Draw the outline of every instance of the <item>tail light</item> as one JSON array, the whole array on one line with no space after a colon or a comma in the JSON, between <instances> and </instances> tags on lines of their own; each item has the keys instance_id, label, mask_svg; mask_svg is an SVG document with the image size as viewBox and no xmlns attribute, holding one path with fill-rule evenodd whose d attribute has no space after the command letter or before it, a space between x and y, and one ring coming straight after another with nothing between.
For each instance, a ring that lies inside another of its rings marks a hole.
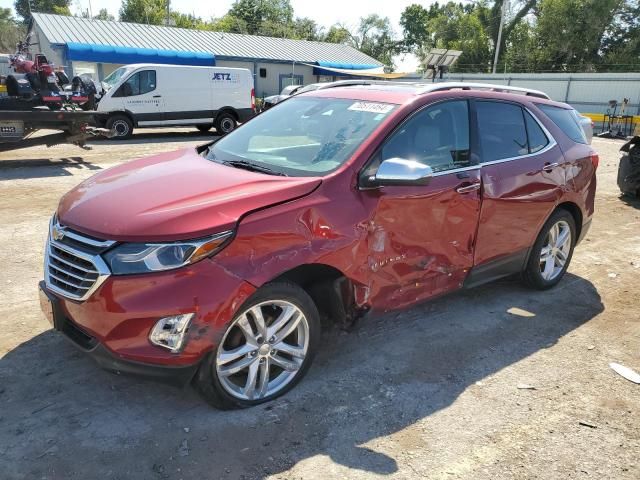
<instances>
[{"instance_id":1,"label":"tail light","mask_svg":"<svg viewBox=\"0 0 640 480\"><path fill-rule=\"evenodd\" d=\"M255 89L252 88L251 91L251 107L254 112L255 112L256 108L255 97Z\"/></svg>"},{"instance_id":2,"label":"tail light","mask_svg":"<svg viewBox=\"0 0 640 480\"><path fill-rule=\"evenodd\" d=\"M597 169L599 165L599 156L596 152L592 153L590 157L592 165L593 165L594 169Z\"/></svg>"}]
</instances>

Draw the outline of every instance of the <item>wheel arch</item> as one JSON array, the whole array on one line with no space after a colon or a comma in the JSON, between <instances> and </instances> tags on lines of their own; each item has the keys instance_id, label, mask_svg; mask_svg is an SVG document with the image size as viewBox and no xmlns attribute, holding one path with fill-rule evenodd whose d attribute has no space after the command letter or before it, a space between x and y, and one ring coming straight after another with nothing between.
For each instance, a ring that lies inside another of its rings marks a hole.
<instances>
[{"instance_id":1,"label":"wheel arch","mask_svg":"<svg viewBox=\"0 0 640 480\"><path fill-rule=\"evenodd\" d=\"M216 119L220 114L224 113L228 113L232 115L235 119L237 123L239 120L239 114L235 108L230 106L224 106L218 110L216 114ZM215 118L214 121L215 123Z\"/></svg>"},{"instance_id":2,"label":"wheel arch","mask_svg":"<svg viewBox=\"0 0 640 480\"><path fill-rule=\"evenodd\" d=\"M552 214L556 211L562 209L568 211L572 216L574 220L576 228L576 240L580 238L582 230L583 224L583 214L579 206L573 202L567 201L557 205Z\"/></svg>"},{"instance_id":3,"label":"wheel arch","mask_svg":"<svg viewBox=\"0 0 640 480\"><path fill-rule=\"evenodd\" d=\"M281 273L270 281L272 282L285 281L296 284L306 291L311 297L319 311L323 320L329 323L338 324L345 328L349 328L365 310L358 307L355 298L356 285L340 270L332 266L321 263L310 263L300 265Z\"/></svg>"}]
</instances>

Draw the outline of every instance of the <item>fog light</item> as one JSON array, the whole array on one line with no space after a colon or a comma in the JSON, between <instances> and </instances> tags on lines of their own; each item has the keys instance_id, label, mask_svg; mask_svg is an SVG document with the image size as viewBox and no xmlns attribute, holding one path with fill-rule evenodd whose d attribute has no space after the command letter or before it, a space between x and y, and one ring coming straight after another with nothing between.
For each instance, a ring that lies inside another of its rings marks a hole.
<instances>
[{"instance_id":1,"label":"fog light","mask_svg":"<svg viewBox=\"0 0 640 480\"><path fill-rule=\"evenodd\" d=\"M169 349L173 353L178 353L181 349L183 345L185 336L191 321L195 313L185 314L162 318L156 324L150 332L149 339L152 344Z\"/></svg>"}]
</instances>

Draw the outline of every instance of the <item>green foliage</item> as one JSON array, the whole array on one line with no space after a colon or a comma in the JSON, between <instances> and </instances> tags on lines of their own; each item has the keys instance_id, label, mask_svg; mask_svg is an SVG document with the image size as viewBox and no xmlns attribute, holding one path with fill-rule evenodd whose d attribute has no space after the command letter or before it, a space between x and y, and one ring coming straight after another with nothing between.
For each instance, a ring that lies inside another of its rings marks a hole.
<instances>
[{"instance_id":1,"label":"green foliage","mask_svg":"<svg viewBox=\"0 0 640 480\"><path fill-rule=\"evenodd\" d=\"M166 23L167 13L167 0L123 0L120 8L119 15L121 21L154 25L161 25Z\"/></svg>"},{"instance_id":2,"label":"green foliage","mask_svg":"<svg viewBox=\"0 0 640 480\"><path fill-rule=\"evenodd\" d=\"M104 8L103 8L99 10L98 14L93 17L95 19L99 20L103 20L114 21L115 19L114 15L109 14L108 10Z\"/></svg>"},{"instance_id":3,"label":"green foliage","mask_svg":"<svg viewBox=\"0 0 640 480\"><path fill-rule=\"evenodd\" d=\"M16 44L21 40L23 40L26 34L26 29L24 25L14 19L10 8L0 8L0 51L7 53L13 53L16 48Z\"/></svg>"},{"instance_id":4,"label":"green foliage","mask_svg":"<svg viewBox=\"0 0 640 480\"><path fill-rule=\"evenodd\" d=\"M640 0L511 0L503 28L498 71L583 71L640 70ZM504 0L479 0L474 3L434 3L427 9L417 5L407 6L400 19L403 30L405 51L410 51L423 58L430 48L436 47L462 50L463 53L453 70L483 72L490 71L495 53L502 9Z\"/></svg>"},{"instance_id":5,"label":"green foliage","mask_svg":"<svg viewBox=\"0 0 640 480\"><path fill-rule=\"evenodd\" d=\"M15 0L14 6L17 13L23 20L24 23L27 23L30 17L29 3L31 3L31 11L42 13L51 13L63 15L71 15L70 10L71 0Z\"/></svg>"}]
</instances>

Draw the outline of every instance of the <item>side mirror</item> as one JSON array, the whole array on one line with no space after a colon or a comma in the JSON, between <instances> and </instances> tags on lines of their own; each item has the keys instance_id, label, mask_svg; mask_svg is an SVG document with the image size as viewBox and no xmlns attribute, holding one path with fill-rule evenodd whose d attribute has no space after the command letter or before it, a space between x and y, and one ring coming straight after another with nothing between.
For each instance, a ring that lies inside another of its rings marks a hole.
<instances>
[{"instance_id":1,"label":"side mirror","mask_svg":"<svg viewBox=\"0 0 640 480\"><path fill-rule=\"evenodd\" d=\"M392 158L383 161L374 176L370 178L368 183L372 186L410 186L427 185L430 181L433 175L433 171L430 166L411 160L400 158Z\"/></svg>"}]
</instances>

